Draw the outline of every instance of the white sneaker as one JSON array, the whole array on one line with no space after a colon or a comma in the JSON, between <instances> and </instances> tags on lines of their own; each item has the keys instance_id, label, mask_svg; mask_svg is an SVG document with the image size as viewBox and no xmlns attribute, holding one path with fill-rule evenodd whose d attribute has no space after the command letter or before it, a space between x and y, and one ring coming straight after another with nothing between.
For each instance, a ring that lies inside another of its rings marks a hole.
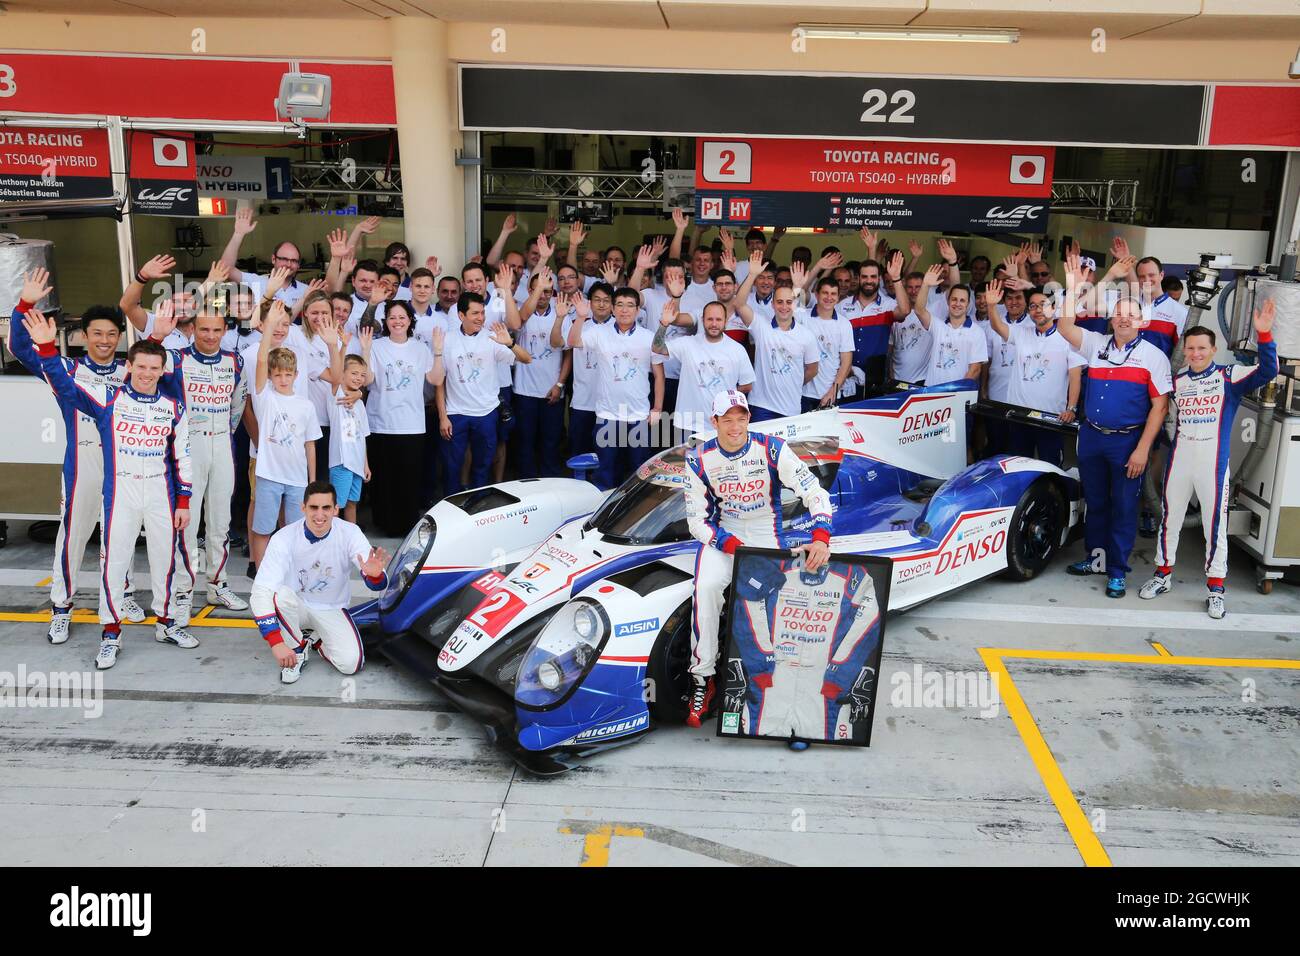
<instances>
[{"instance_id":1,"label":"white sneaker","mask_svg":"<svg viewBox=\"0 0 1300 956\"><path fill-rule=\"evenodd\" d=\"M108 669L114 666L121 648L120 639L113 639L103 638L101 642L96 661L96 668L100 670Z\"/></svg>"},{"instance_id":2,"label":"white sneaker","mask_svg":"<svg viewBox=\"0 0 1300 956\"><path fill-rule=\"evenodd\" d=\"M282 667L281 672L281 682L284 684L294 684L299 678L308 658L309 644L304 643L301 649L297 651L297 661L293 667Z\"/></svg>"},{"instance_id":3,"label":"white sneaker","mask_svg":"<svg viewBox=\"0 0 1300 956\"><path fill-rule=\"evenodd\" d=\"M141 623L145 621L147 616L145 611L137 601L133 595L125 595L119 609L121 618L133 623Z\"/></svg>"},{"instance_id":4,"label":"white sneaker","mask_svg":"<svg viewBox=\"0 0 1300 956\"><path fill-rule=\"evenodd\" d=\"M1207 612L1210 617L1214 619L1221 619L1225 617L1226 613L1226 607L1223 593L1215 591L1210 591L1206 600Z\"/></svg>"},{"instance_id":5,"label":"white sneaker","mask_svg":"<svg viewBox=\"0 0 1300 956\"><path fill-rule=\"evenodd\" d=\"M208 589L207 596L208 603L217 606L236 611L243 611L249 608L249 603L236 594L227 583L223 583Z\"/></svg>"},{"instance_id":6,"label":"white sneaker","mask_svg":"<svg viewBox=\"0 0 1300 956\"><path fill-rule=\"evenodd\" d=\"M1139 597L1143 599L1152 599L1172 589L1172 574L1161 575L1156 573L1150 580L1143 585L1139 592Z\"/></svg>"},{"instance_id":7,"label":"white sneaker","mask_svg":"<svg viewBox=\"0 0 1300 956\"><path fill-rule=\"evenodd\" d=\"M156 622L155 629L155 640L160 643L170 643L182 648L190 649L199 646L199 641L186 631L183 626L175 623L168 625Z\"/></svg>"},{"instance_id":8,"label":"white sneaker","mask_svg":"<svg viewBox=\"0 0 1300 956\"><path fill-rule=\"evenodd\" d=\"M179 621L189 622L191 618L193 597L193 591L178 593L175 597L173 603L174 614L173 619Z\"/></svg>"},{"instance_id":9,"label":"white sneaker","mask_svg":"<svg viewBox=\"0 0 1300 956\"><path fill-rule=\"evenodd\" d=\"M63 644L68 640L71 617L71 610L63 611L53 611L47 637L50 644Z\"/></svg>"}]
</instances>

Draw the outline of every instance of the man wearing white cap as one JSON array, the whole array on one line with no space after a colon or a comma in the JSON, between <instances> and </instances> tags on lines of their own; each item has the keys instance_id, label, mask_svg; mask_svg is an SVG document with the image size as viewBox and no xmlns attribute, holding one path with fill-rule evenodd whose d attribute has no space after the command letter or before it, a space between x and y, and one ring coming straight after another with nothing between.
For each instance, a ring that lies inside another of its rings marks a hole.
<instances>
[{"instance_id":1,"label":"man wearing white cap","mask_svg":"<svg viewBox=\"0 0 1300 956\"><path fill-rule=\"evenodd\" d=\"M689 532L702 543L696 562L690 669L693 681L687 725L699 727L715 693L713 678L718 652L718 632L724 588L732 582L733 554L738 546L786 548L803 553L806 571L816 571L828 560L831 529L831 502L827 492L797 454L778 437L749 431L750 413L745 394L733 389L715 394L712 405L712 423L718 434L686 455L686 501ZM801 499L812 516L811 540L782 528L781 486L789 488Z\"/></svg>"}]
</instances>

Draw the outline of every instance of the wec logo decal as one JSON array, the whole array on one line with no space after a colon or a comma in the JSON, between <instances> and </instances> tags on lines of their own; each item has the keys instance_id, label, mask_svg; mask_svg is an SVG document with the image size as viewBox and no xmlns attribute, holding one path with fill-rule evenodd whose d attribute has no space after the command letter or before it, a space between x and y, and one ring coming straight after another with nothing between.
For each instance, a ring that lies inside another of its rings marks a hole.
<instances>
[{"instance_id":1,"label":"wec logo decal","mask_svg":"<svg viewBox=\"0 0 1300 956\"><path fill-rule=\"evenodd\" d=\"M142 188L137 195L137 201L144 202L183 202L189 199L193 190L188 187L170 187L157 193L147 188Z\"/></svg>"},{"instance_id":2,"label":"wec logo decal","mask_svg":"<svg viewBox=\"0 0 1300 956\"><path fill-rule=\"evenodd\" d=\"M1029 219L1037 219L1043 208L1041 205L1032 205L1022 204L1005 211L999 206L994 206L984 214L988 218L1002 220Z\"/></svg>"}]
</instances>

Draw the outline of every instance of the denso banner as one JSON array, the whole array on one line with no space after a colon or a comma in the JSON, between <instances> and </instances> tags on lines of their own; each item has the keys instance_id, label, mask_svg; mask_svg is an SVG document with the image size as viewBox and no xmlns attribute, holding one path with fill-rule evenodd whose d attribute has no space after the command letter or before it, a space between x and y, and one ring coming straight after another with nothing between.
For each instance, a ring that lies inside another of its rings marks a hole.
<instances>
[{"instance_id":1,"label":"denso banner","mask_svg":"<svg viewBox=\"0 0 1300 956\"><path fill-rule=\"evenodd\" d=\"M0 203L16 201L109 198L113 196L107 131L102 129L62 129L35 126L7 126L0 128Z\"/></svg>"},{"instance_id":2,"label":"denso banner","mask_svg":"<svg viewBox=\"0 0 1300 956\"><path fill-rule=\"evenodd\" d=\"M136 214L183 217L198 215L198 195L193 134L182 133L157 133L141 131L128 131L129 142L131 211Z\"/></svg>"},{"instance_id":3,"label":"denso banner","mask_svg":"<svg viewBox=\"0 0 1300 956\"><path fill-rule=\"evenodd\" d=\"M696 145L696 215L701 223L738 226L779 225L847 229L875 229L1046 232L1055 148L1039 146L769 139L699 139Z\"/></svg>"}]
</instances>

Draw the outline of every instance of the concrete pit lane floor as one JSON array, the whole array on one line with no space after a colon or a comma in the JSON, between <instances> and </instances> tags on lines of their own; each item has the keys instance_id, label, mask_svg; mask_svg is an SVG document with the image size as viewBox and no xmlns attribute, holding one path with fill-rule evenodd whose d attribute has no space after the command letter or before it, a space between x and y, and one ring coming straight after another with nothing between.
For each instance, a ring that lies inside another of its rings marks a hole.
<instances>
[{"instance_id":1,"label":"concrete pit lane floor","mask_svg":"<svg viewBox=\"0 0 1300 956\"><path fill-rule=\"evenodd\" d=\"M127 626L119 664L103 674L103 693L90 708L16 707L17 698L0 699L0 865L342 864L601 865L1297 865L1300 854L1300 589L1279 582L1269 597L1257 594L1250 561L1232 552L1228 618L1218 623L1205 616L1200 535L1188 529L1172 592L1153 602L1138 600L1137 589L1150 573L1152 542L1140 538L1126 599L1105 599L1101 577L1073 578L1063 573L1078 544L1034 582L986 581L889 620L870 749L815 746L799 754L776 742L720 740L707 728L665 727L555 779L532 778L485 740L478 725L410 676L380 658L349 680L314 656L298 684L285 687L257 630L220 623L243 615L207 610L192 630L203 643L193 651L155 643L151 627ZM0 685L40 672L93 672L98 625L76 622L69 643L55 648L45 641L50 547L27 542L24 524L10 523L10 545L0 553ZM237 575L231 584L246 596L250 581ZM84 580L94 581L91 544Z\"/></svg>"}]
</instances>

